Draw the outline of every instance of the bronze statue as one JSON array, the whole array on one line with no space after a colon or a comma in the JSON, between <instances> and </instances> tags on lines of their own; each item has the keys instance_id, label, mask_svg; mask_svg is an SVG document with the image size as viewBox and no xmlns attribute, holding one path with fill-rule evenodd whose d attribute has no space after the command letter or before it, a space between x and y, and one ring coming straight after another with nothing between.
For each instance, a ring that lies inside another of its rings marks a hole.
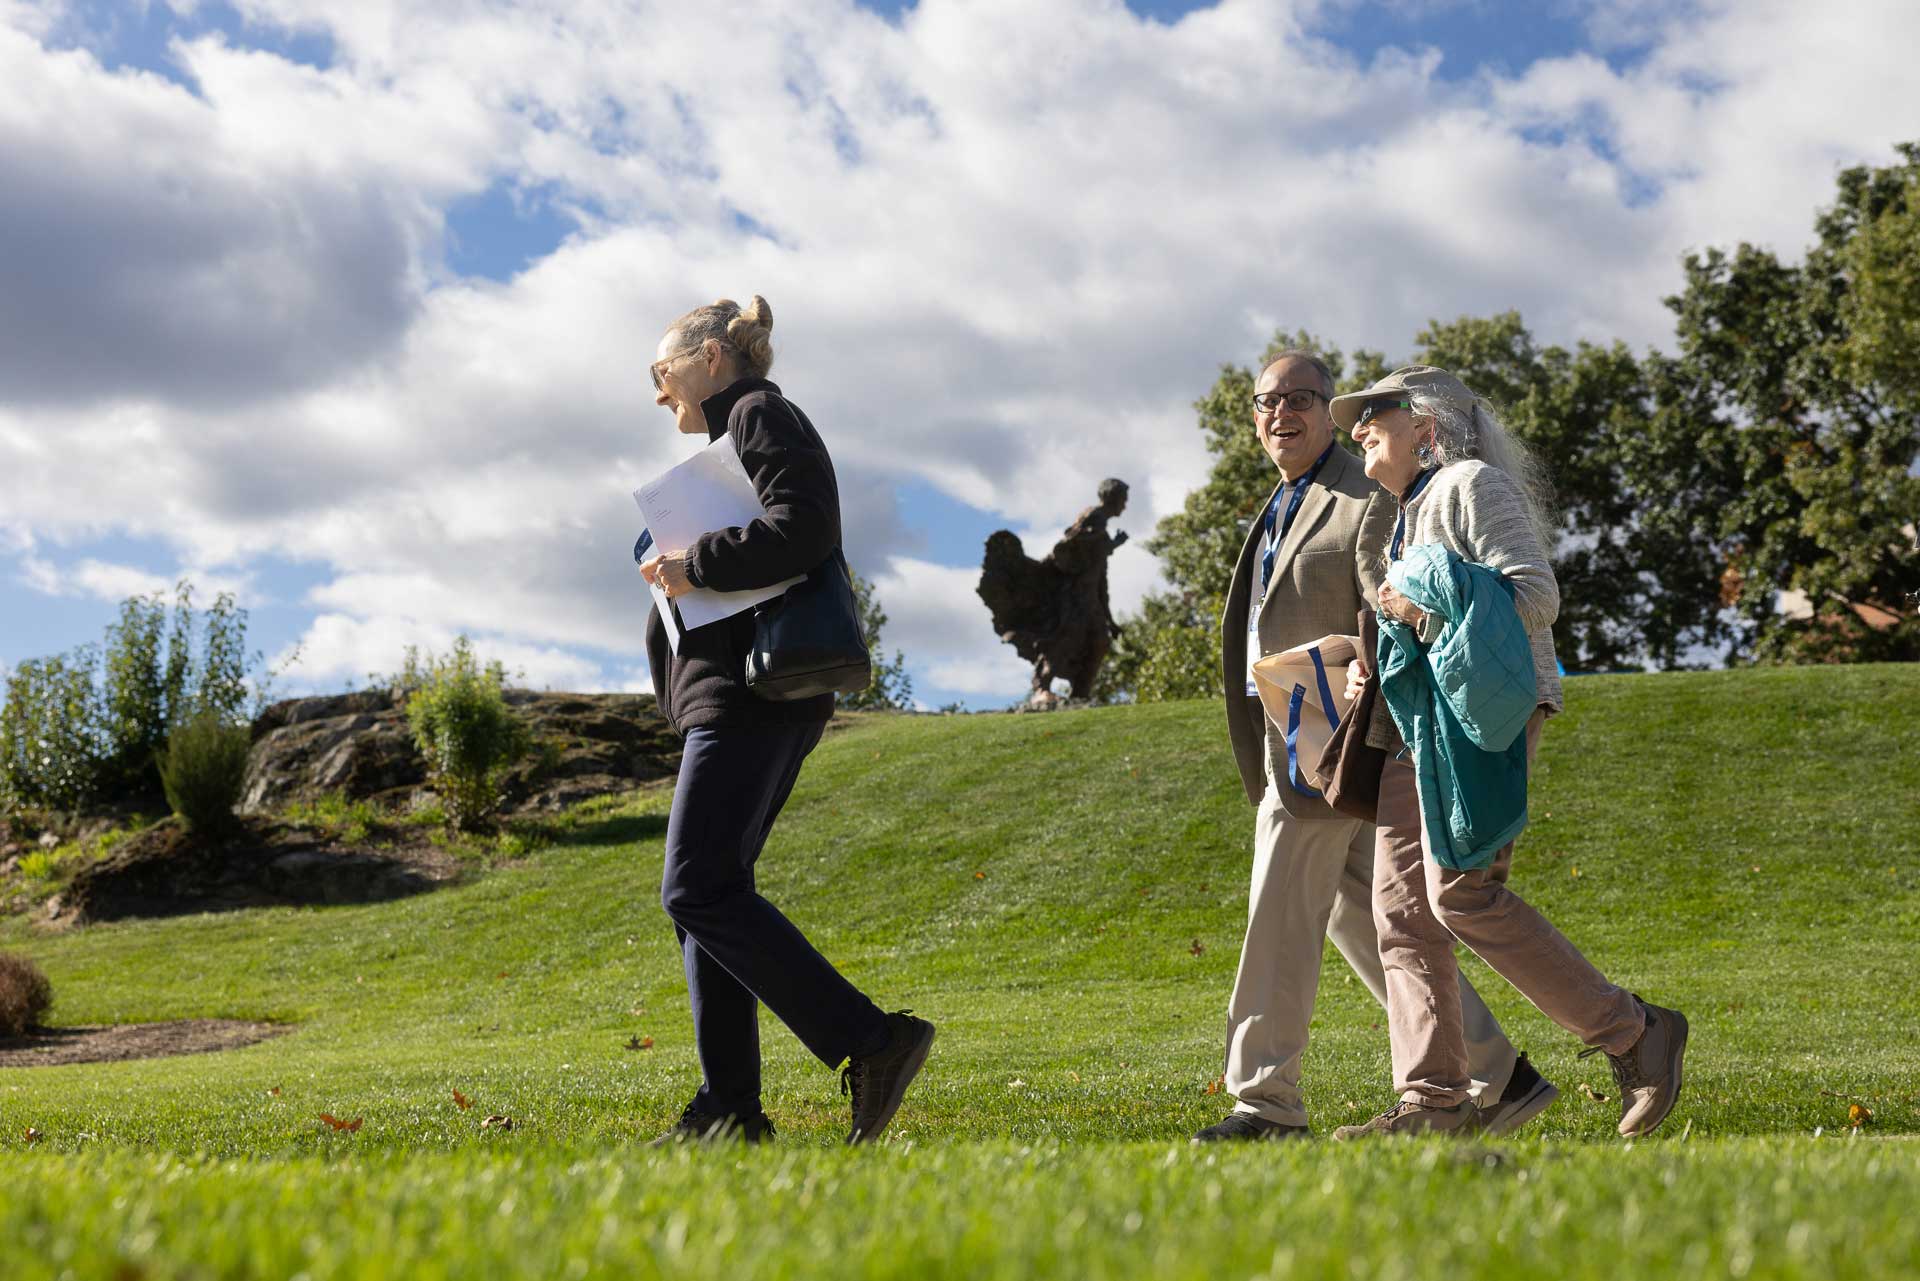
<instances>
[{"instance_id":1,"label":"bronze statue","mask_svg":"<svg viewBox=\"0 0 1920 1281\"><path fill-rule=\"evenodd\" d=\"M1098 504L1081 512L1043 561L1028 558L1018 537L1008 530L996 531L987 539L978 593L988 607L997 635L1034 666L1031 702L1042 706L1054 702L1051 686L1055 677L1068 680L1073 700L1090 699L1098 670L1120 629L1112 618L1108 594L1107 560L1128 538L1124 531L1108 535L1108 524L1125 510L1129 489L1123 481L1109 478L1098 486Z\"/></svg>"}]
</instances>

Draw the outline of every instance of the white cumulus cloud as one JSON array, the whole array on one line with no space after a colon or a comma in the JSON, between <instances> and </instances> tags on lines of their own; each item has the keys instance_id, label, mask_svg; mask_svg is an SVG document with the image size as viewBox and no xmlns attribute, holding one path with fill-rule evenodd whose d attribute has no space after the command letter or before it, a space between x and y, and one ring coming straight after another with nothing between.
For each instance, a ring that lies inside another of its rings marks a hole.
<instances>
[{"instance_id":1,"label":"white cumulus cloud","mask_svg":"<svg viewBox=\"0 0 1920 1281\"><path fill-rule=\"evenodd\" d=\"M662 329L679 312L723 294L765 293L776 309L777 378L823 429L842 475L849 554L873 576L921 683L995 699L1024 689L1024 666L993 639L973 574L911 557L894 488L913 481L1002 515L1038 555L1109 474L1134 485L1125 527L1141 538L1207 470L1191 407L1225 360L1247 360L1281 324L1397 354L1426 319L1519 308L1543 337L1663 341L1681 252L1749 238L1797 254L1841 165L1889 160L1893 141L1920 136L1920 98L1909 91L1920 9L1900 0L1812 8L1774 0L1664 8L1617 0L1593 11L1597 52L1632 30L1648 48L1625 62L1587 55L1444 79L1434 50L1387 51L1363 63L1313 35L1317 4L1228 0L1171 24L1144 21L1113 0L978 0L924 0L891 22L845 3L694 6L639 0L495 4L239 0L255 28L326 34L334 61L321 70L210 33L170 51L189 86L55 45L64 6L0 3L0 548L18 558L110 533L154 540L239 578L266 556L321 566L305 670L315 679L393 666L404 638L490 637L543 680L622 684L644 660L629 547L639 522L627 492L691 448L652 404L644 366ZM575 230L507 282L458 278L446 263L450 208L500 189L532 193L574 218ZM1114 603L1124 610L1155 578L1152 560L1133 546L1114 559ZM106 589L106 571L48 567L45 590ZM583 647L630 659L605 669Z\"/></svg>"}]
</instances>

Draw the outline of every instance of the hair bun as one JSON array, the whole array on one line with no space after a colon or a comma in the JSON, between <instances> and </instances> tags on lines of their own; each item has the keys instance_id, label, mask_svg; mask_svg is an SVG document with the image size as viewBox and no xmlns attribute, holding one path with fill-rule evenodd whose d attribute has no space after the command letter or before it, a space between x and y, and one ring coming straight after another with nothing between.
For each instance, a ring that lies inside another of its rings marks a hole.
<instances>
[{"instance_id":1,"label":"hair bun","mask_svg":"<svg viewBox=\"0 0 1920 1281\"><path fill-rule=\"evenodd\" d=\"M770 333L772 322L770 306L763 297L755 294L747 307L738 309L738 314L728 322L726 329L728 341L744 358L750 372L763 378L772 366L773 355Z\"/></svg>"}]
</instances>

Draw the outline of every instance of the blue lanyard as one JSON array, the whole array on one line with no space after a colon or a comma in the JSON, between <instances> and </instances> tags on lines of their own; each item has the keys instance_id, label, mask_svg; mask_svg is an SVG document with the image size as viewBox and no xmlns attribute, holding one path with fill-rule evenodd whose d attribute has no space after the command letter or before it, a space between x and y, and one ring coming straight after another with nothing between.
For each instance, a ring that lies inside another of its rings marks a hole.
<instances>
[{"instance_id":1,"label":"blue lanyard","mask_svg":"<svg viewBox=\"0 0 1920 1281\"><path fill-rule=\"evenodd\" d=\"M1436 473L1437 469L1422 471L1405 498L1401 503L1390 552L1390 560L1397 561L1401 556L1408 507L1423 490Z\"/></svg>"},{"instance_id":2,"label":"blue lanyard","mask_svg":"<svg viewBox=\"0 0 1920 1281\"><path fill-rule=\"evenodd\" d=\"M1261 566L1261 586L1263 594L1270 581L1278 545L1287 536L1306 491L1336 446L1330 444L1318 458L1312 468L1296 482L1286 484L1276 493L1265 514L1264 525L1267 547L1263 554ZM1291 489L1291 493L1283 519L1279 512L1280 499Z\"/></svg>"}]
</instances>

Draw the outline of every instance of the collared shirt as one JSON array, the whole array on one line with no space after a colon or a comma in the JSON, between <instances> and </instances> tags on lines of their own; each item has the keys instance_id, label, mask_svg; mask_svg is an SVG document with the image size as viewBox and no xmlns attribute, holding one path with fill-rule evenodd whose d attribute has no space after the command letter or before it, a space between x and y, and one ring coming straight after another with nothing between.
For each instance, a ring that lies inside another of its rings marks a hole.
<instances>
[{"instance_id":1,"label":"collared shirt","mask_svg":"<svg viewBox=\"0 0 1920 1281\"><path fill-rule=\"evenodd\" d=\"M1337 446L1331 442L1311 467L1296 480L1284 482L1275 493L1263 516L1264 533L1261 544L1259 593L1249 595L1246 691L1248 696L1257 697L1258 692L1253 673L1253 663L1262 656L1258 641L1258 622L1275 565L1278 547L1288 535L1305 493Z\"/></svg>"},{"instance_id":2,"label":"collared shirt","mask_svg":"<svg viewBox=\"0 0 1920 1281\"><path fill-rule=\"evenodd\" d=\"M1408 510L1411 505L1437 473L1439 468L1430 468L1420 472L1401 501L1399 513L1390 547L1389 562L1401 560Z\"/></svg>"}]
</instances>

